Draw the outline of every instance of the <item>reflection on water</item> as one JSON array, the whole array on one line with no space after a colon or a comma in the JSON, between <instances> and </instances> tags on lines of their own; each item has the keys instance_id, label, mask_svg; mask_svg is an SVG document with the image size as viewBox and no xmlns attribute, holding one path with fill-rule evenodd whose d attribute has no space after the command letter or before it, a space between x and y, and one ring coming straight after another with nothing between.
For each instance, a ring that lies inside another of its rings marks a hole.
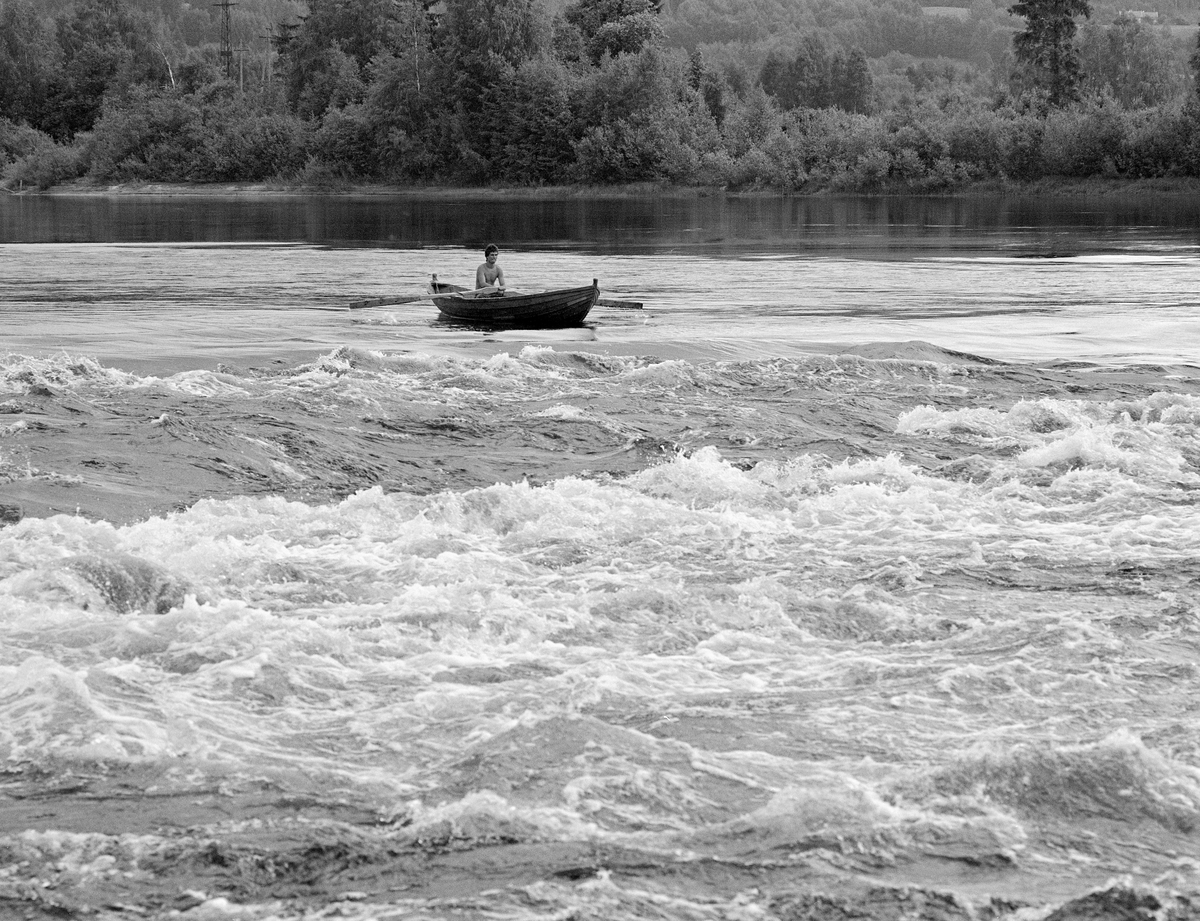
<instances>
[{"instance_id":1,"label":"reflection on water","mask_svg":"<svg viewBox=\"0 0 1200 921\"><path fill-rule=\"evenodd\" d=\"M595 252L639 252L697 248L713 254L804 250L883 251L894 245L966 252L999 248L1043 256L1077 254L1081 235L1094 247L1122 248L1131 229L1144 241L1148 230L1175 244L1200 244L1200 200L1186 196L1113 195L1054 198L1025 196L892 197L792 197L683 194L654 196L513 198L500 195L309 195L260 193L250 194L0 196L0 242L298 242L335 245L460 246L476 249L492 241L511 247L588 249Z\"/></svg>"}]
</instances>

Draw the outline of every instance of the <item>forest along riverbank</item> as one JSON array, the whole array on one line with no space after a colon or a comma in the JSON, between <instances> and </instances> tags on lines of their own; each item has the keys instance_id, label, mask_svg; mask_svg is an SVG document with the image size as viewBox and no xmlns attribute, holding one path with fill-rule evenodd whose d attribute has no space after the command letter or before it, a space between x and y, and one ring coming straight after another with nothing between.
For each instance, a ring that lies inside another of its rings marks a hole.
<instances>
[{"instance_id":1,"label":"forest along riverbank","mask_svg":"<svg viewBox=\"0 0 1200 921\"><path fill-rule=\"evenodd\" d=\"M550 184L536 186L499 184L482 186L346 181L309 185L302 182L278 180L263 182L144 182L106 183L80 179L40 189L7 190L14 194L67 197L120 195L263 196L279 195L373 197L426 200L444 198L486 199L498 196L531 201L566 198L570 199L731 197L741 199L797 199L839 197L877 198L880 194L827 190L807 192L757 188L736 190L720 186L679 185L664 181L620 183L602 185ZM963 184L954 189L931 193L932 197L945 199L987 197L1074 198L1092 196L1118 197L1147 195L1188 196L1200 189L1200 178L1183 176L1143 178L1118 178L1109 176L1055 177L1042 179L986 179ZM913 196L912 190L897 188L892 195Z\"/></svg>"}]
</instances>

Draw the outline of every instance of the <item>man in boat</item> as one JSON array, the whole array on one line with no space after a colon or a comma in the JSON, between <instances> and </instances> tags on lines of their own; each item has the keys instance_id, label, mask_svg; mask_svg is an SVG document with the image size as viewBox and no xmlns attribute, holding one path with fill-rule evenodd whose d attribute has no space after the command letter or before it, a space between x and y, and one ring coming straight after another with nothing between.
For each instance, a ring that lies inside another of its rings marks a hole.
<instances>
[{"instance_id":1,"label":"man in boat","mask_svg":"<svg viewBox=\"0 0 1200 921\"><path fill-rule=\"evenodd\" d=\"M505 287L505 281L503 269L498 265L498 247L494 244L490 244L484 249L485 262L478 267L476 275L476 289L483 289L481 293L498 296L503 294Z\"/></svg>"}]
</instances>

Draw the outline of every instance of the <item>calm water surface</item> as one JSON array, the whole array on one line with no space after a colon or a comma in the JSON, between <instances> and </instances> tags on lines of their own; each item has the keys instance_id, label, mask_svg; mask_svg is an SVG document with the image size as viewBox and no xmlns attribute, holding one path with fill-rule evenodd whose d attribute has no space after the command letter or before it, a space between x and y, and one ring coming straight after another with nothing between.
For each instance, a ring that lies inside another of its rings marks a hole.
<instances>
[{"instance_id":1,"label":"calm water surface","mask_svg":"<svg viewBox=\"0 0 1200 921\"><path fill-rule=\"evenodd\" d=\"M445 280L469 280L485 241L500 243L511 286L533 289L577 285L597 276L604 295L644 302L643 315L597 311L589 336L603 349L668 350L684 344L722 356L784 354L814 346L837 349L874 341L920 340L1003 359L1190 360L1195 259L1200 243L1200 205L1188 200L830 199L708 198L433 201L369 198L7 197L0 208L5 271L0 279L9 348L66 348L114 361L255 359L344 344L386 348L473 347L480 337L453 335L439 325L429 303L353 316L312 314L366 297L421 293L432 271Z\"/></svg>"},{"instance_id":2,"label":"calm water surface","mask_svg":"<svg viewBox=\"0 0 1200 921\"><path fill-rule=\"evenodd\" d=\"M1200 333L1194 284L1200 264L1200 204L1179 200L633 198L552 200L283 197L3 197L0 205L0 530L0 908L33 918L376 919L1011 919L1148 916L1192 919L1200 896ZM350 311L352 299L420 293L430 275L468 282L489 241L497 242L511 286L532 290L600 281L604 296L642 302L645 309L598 308L579 330L483 332L441 324L430 302Z\"/></svg>"}]
</instances>

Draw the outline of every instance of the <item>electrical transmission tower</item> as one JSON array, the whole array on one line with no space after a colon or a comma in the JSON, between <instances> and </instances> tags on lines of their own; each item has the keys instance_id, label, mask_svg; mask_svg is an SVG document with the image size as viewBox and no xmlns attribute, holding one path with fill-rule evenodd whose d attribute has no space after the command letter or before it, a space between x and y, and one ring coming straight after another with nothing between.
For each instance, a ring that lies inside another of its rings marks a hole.
<instances>
[{"instance_id":1,"label":"electrical transmission tower","mask_svg":"<svg viewBox=\"0 0 1200 921\"><path fill-rule=\"evenodd\" d=\"M222 10L220 49L220 58L224 68L226 79L233 79L233 49L232 45L231 8L237 4L228 0L222 0L212 5Z\"/></svg>"}]
</instances>

